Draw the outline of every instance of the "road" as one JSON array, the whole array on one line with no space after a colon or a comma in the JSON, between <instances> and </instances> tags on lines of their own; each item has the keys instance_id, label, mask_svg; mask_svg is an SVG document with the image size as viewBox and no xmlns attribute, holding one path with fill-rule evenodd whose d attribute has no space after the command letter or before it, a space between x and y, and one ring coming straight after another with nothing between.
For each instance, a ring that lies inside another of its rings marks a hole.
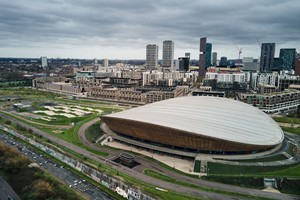
<instances>
[{"instance_id":1,"label":"road","mask_svg":"<svg viewBox=\"0 0 300 200\"><path fill-rule=\"evenodd\" d=\"M7 145L13 147L17 148L20 152L36 163L42 168L58 178L71 188L72 188L85 195L90 199L97 200L112 200L113 198L95 186L90 184L78 176L62 166L55 163L50 159L39 154L32 149L27 148L24 144L17 141L11 138L6 135L0 134L0 140ZM7 195L2 198L2 191L1 192L0 199L7 199ZM14 193L14 196L12 192L7 193L14 197L16 196ZM2 190L1 179L0 178L0 186ZM5 191L9 191L9 190L5 188ZM17 200L20 198L14 198Z\"/></svg>"},{"instance_id":2,"label":"road","mask_svg":"<svg viewBox=\"0 0 300 200\"><path fill-rule=\"evenodd\" d=\"M143 181L161 188L172 190L190 195L207 198L224 200L222 199L236 199L236 197L232 196L215 193L208 192L195 189L187 187L180 186L176 184L171 183L162 181L145 175L140 171L136 171L116 163L108 159L103 158L99 156L70 143L59 139L25 123L19 121L11 117L1 115L4 117L24 127L32 129L35 134L42 135L43 137L68 148L73 151L83 155L98 162L105 164L121 172L129 175L134 177L139 180ZM206 181L182 175L165 169L161 167L157 164L141 157L137 157L138 161L147 168L153 169L157 169L161 172L171 177L191 183L221 190L244 194L282 200L287 199L299 199L299 196L292 195L286 194L276 194L255 189L252 189L229 185L214 182ZM114 150L111 149L105 148L105 151L110 152ZM99 150L104 151L101 147Z\"/></svg>"},{"instance_id":3,"label":"road","mask_svg":"<svg viewBox=\"0 0 300 200\"><path fill-rule=\"evenodd\" d=\"M0 198L1 200L8 199L8 197L10 197L15 200L20 200L20 198L18 196L6 181L1 177L0 178Z\"/></svg>"},{"instance_id":4,"label":"road","mask_svg":"<svg viewBox=\"0 0 300 200\"><path fill-rule=\"evenodd\" d=\"M275 199L298 199L300 198L292 195L284 194L276 194L263 191L255 189L241 187L230 185L207 181L186 176L173 172L162 167L156 163L150 161L146 159L142 156L135 156L135 160L142 164L132 169L135 173L135 174L139 173L143 173L143 169L152 169L176 179L180 180L197 185L199 185L231 192L258 196L267 197ZM83 143L93 149L101 151L105 151L111 155L109 156L116 156L123 151L109 148L102 148L90 142L86 139L85 134L86 130L93 124L101 120L97 118L86 123L81 126L78 132L79 137L82 142Z\"/></svg>"}]
</instances>

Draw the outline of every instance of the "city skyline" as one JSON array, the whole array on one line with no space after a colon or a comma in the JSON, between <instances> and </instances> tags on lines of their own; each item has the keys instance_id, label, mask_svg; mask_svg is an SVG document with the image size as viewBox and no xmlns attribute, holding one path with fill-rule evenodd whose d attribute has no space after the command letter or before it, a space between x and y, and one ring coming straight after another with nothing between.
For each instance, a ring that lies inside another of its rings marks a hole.
<instances>
[{"instance_id":1,"label":"city skyline","mask_svg":"<svg viewBox=\"0 0 300 200\"><path fill-rule=\"evenodd\" d=\"M162 59L162 43L165 39L174 41L174 59L184 56L184 52L191 52L191 59L199 59L199 37L207 37L213 46L212 52L218 52L218 60L223 56L233 60L239 57L235 44L244 50L241 57L251 57L258 58L260 54L260 43L276 43L275 57L279 57L280 48L293 48L300 49L300 39L298 35L300 28L297 20L300 16L298 9L300 4L297 0L285 1L268 0L264 1L240 1L234 0L229 4L225 1L190 1L188 5L183 1L154 1L148 2L132 1L128 2L116 1L89 1L72 3L63 0L59 1L26 1L0 2L0 57L38 57L45 56L49 58L54 58L58 57L67 58L145 59L145 45L150 44L158 44L160 50L158 58ZM185 9L181 9L184 2Z\"/></svg>"}]
</instances>

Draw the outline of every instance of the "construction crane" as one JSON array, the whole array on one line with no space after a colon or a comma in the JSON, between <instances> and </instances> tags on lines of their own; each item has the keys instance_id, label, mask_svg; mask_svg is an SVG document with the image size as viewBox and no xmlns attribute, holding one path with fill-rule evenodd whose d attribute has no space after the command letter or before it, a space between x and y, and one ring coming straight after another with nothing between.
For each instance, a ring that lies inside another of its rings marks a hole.
<instances>
[{"instance_id":1,"label":"construction crane","mask_svg":"<svg viewBox=\"0 0 300 200\"><path fill-rule=\"evenodd\" d=\"M235 44L236 47L238 51L238 58L237 65L239 66L241 64L240 61L240 56L242 52L242 48L240 48Z\"/></svg>"}]
</instances>

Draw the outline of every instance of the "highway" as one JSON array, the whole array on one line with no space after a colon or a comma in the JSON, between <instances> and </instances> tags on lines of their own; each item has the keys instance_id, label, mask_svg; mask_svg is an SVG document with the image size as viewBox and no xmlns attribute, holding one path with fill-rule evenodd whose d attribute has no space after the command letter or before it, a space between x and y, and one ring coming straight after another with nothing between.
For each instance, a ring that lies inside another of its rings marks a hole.
<instances>
[{"instance_id":1,"label":"highway","mask_svg":"<svg viewBox=\"0 0 300 200\"><path fill-rule=\"evenodd\" d=\"M0 178L0 198L1 200L8 199L9 197L14 200L20 200L20 198L18 196L6 181L1 177Z\"/></svg>"},{"instance_id":2,"label":"highway","mask_svg":"<svg viewBox=\"0 0 300 200\"><path fill-rule=\"evenodd\" d=\"M166 182L144 175L141 171L137 171L118 164L108 159L105 159L99 156L67 142L59 139L44 132L36 128L24 123L17 120L11 117L2 115L3 117L8 119L24 127L32 129L35 134L42 135L43 137L68 148L73 151L83 155L98 162L105 164L121 172L158 187L183 193L189 195L196 196L204 198L219 199L221 200L226 199L237 199L237 197L228 195L203 191L187 187L182 186L172 183ZM280 194L267 192L255 189L241 187L212 182L185 176L168 170L162 167L155 163L140 157L137 161L146 167L152 169L157 169L167 175L174 178L198 185L204 186L220 190L228 191L233 193L237 193L262 197L274 199L286 200L293 199L299 199L299 196L292 195L286 194ZM112 150L105 149L105 151L110 151ZM100 151L103 151L102 147Z\"/></svg>"},{"instance_id":3,"label":"highway","mask_svg":"<svg viewBox=\"0 0 300 200\"><path fill-rule=\"evenodd\" d=\"M4 134L0 134L0 141L4 143L9 146L17 148L21 153L25 155L29 158L36 163L42 168L46 170L58 178L71 188L72 188L85 195L90 199L97 200L110 200L114 199L94 185L92 185L67 169L62 166L55 163L52 160L37 153L33 150L28 148L23 144ZM6 188L4 191L9 191L10 196L17 197L14 199L19 200L16 195ZM0 199L7 199L7 194L5 198L2 197L2 190L1 193ZM1 189L2 189L1 178L0 180Z\"/></svg>"}]
</instances>

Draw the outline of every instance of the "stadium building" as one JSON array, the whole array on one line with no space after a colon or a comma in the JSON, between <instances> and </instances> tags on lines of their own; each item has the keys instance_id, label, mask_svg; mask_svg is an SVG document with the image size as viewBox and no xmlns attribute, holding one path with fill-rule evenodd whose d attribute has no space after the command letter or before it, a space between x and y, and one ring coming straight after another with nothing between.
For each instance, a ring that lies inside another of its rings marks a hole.
<instances>
[{"instance_id":1,"label":"stadium building","mask_svg":"<svg viewBox=\"0 0 300 200\"><path fill-rule=\"evenodd\" d=\"M178 155L196 158L198 154L221 155L245 155L272 151L272 149L281 147L284 137L283 132L277 123L270 117L258 109L245 103L224 98L197 96L190 96L166 100L131 109L117 113L101 116L103 122L102 129L115 140L123 143L148 149Z\"/></svg>"}]
</instances>

